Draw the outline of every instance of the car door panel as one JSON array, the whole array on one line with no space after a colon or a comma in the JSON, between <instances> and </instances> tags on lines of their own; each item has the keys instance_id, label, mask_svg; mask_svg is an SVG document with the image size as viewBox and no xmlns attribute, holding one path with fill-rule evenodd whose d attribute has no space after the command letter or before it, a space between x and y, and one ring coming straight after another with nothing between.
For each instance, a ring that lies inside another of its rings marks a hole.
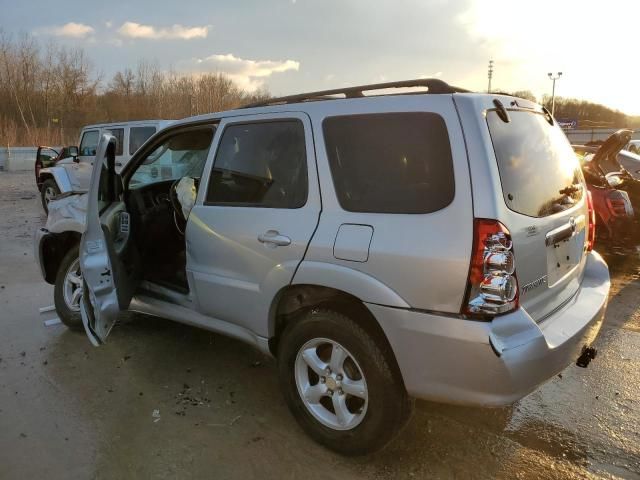
<instances>
[{"instance_id":1,"label":"car door panel","mask_svg":"<svg viewBox=\"0 0 640 480\"><path fill-rule=\"evenodd\" d=\"M216 152L205 169L203 178L210 178L219 160L221 140L229 127L240 124L252 125L261 122L296 121L302 123L304 134L304 149L308 182L306 203L298 208L275 208L260 206L223 205L209 204L205 201L208 185L202 185L198 193L198 198L188 220L186 235L187 249L187 269L199 309L204 314L242 326L262 336L268 336L268 314L273 299L279 290L290 283L297 267L301 261L318 222L320 211L320 199L310 121L307 115L289 113L274 115L257 115L222 121L216 137Z\"/></svg>"},{"instance_id":2,"label":"car door panel","mask_svg":"<svg viewBox=\"0 0 640 480\"><path fill-rule=\"evenodd\" d=\"M81 314L87 335L94 346L103 343L111 330L120 311L127 309L137 285L137 267L135 247L128 240L128 231L121 226L128 223L128 214L121 196L121 190L118 186L119 178L115 172L115 137L108 135L103 135L98 146L95 167L92 174L87 205L86 228L80 243L80 264L85 285L81 307Z\"/></svg>"}]
</instances>

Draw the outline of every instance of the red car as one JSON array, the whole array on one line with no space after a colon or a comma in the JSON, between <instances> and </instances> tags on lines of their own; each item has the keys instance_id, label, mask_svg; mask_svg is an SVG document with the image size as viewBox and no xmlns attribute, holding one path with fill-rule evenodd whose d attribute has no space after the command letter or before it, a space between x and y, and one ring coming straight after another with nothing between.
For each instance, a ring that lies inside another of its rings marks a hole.
<instances>
[{"instance_id":1,"label":"red car","mask_svg":"<svg viewBox=\"0 0 640 480\"><path fill-rule=\"evenodd\" d=\"M594 146L573 145L574 149L581 159L583 173L593 200L597 226L596 233L598 241L608 246L615 253L627 253L636 251L636 247L640 241L640 183L631 176L618 161L617 157L619 152L629 141L632 131L624 129L612 134L600 147Z\"/></svg>"}]
</instances>

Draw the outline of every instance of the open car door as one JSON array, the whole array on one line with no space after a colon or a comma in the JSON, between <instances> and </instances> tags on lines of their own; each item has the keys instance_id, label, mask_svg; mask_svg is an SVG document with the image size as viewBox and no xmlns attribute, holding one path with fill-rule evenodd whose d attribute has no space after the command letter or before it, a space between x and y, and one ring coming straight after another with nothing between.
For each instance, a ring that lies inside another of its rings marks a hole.
<instances>
[{"instance_id":1,"label":"open car door","mask_svg":"<svg viewBox=\"0 0 640 480\"><path fill-rule=\"evenodd\" d=\"M98 346L104 342L117 319L119 312L127 309L138 283L138 255L135 247L130 239L130 217L124 202L122 181L115 168L116 137L106 134L101 137L98 147L88 194L86 226L80 245L80 265L84 281L83 299L80 303L82 320L87 334L92 344Z\"/></svg>"}]
</instances>

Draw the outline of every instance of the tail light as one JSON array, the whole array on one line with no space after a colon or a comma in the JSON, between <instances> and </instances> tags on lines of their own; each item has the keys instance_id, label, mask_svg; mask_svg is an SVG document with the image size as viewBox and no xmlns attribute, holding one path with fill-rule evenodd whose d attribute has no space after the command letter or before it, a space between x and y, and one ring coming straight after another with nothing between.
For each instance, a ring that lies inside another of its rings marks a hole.
<instances>
[{"instance_id":1,"label":"tail light","mask_svg":"<svg viewBox=\"0 0 640 480\"><path fill-rule=\"evenodd\" d=\"M595 236L596 222L595 211L591 192L587 191L588 220L587 248L587 251L592 251L594 247L595 241Z\"/></svg>"},{"instance_id":2,"label":"tail light","mask_svg":"<svg viewBox=\"0 0 640 480\"><path fill-rule=\"evenodd\" d=\"M486 219L475 219L474 224L474 232L473 247L466 296L462 310L463 314L486 317L505 313L517 309L519 304L518 291L518 283L515 271L515 261L511 237L507 228L496 220Z\"/></svg>"},{"instance_id":3,"label":"tail light","mask_svg":"<svg viewBox=\"0 0 640 480\"><path fill-rule=\"evenodd\" d=\"M606 202L610 212L611 212L612 216L633 216L633 209L629 198L627 193L619 190L610 190L606 198Z\"/></svg>"}]
</instances>

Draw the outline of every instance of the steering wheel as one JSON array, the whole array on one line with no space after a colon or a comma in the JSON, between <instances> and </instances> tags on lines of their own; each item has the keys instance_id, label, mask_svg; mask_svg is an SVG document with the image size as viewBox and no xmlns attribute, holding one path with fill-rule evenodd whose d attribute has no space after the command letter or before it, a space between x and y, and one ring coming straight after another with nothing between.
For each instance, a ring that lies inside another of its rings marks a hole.
<instances>
[{"instance_id":1,"label":"steering wheel","mask_svg":"<svg viewBox=\"0 0 640 480\"><path fill-rule=\"evenodd\" d=\"M184 235L186 224L186 219L183 213L182 207L178 198L176 188L181 179L181 178L174 181L171 186L169 192L169 197L171 205L173 209L174 223L178 232L182 235Z\"/></svg>"}]
</instances>

